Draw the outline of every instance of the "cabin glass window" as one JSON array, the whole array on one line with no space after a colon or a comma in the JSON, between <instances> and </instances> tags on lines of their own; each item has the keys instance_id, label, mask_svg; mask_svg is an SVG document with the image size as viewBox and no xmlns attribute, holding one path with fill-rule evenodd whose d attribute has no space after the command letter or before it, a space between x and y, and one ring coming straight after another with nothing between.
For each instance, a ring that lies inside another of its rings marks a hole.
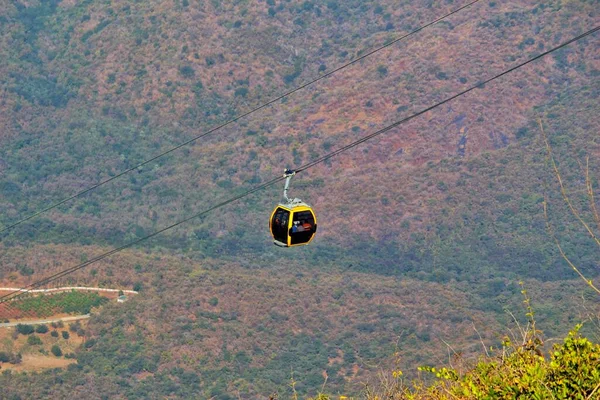
<instances>
[{"instance_id":1,"label":"cabin glass window","mask_svg":"<svg viewBox=\"0 0 600 400\"><path fill-rule=\"evenodd\" d=\"M292 245L297 244L301 244L306 243L310 241L315 231L315 219L313 213L309 211L302 211L293 213L293 218L292 225L290 229L291 243Z\"/></svg>"},{"instance_id":2,"label":"cabin glass window","mask_svg":"<svg viewBox=\"0 0 600 400\"><path fill-rule=\"evenodd\" d=\"M271 222L271 226L272 232L274 239L280 242L287 244L287 238L289 218L290 212L282 208L278 208L274 214Z\"/></svg>"}]
</instances>

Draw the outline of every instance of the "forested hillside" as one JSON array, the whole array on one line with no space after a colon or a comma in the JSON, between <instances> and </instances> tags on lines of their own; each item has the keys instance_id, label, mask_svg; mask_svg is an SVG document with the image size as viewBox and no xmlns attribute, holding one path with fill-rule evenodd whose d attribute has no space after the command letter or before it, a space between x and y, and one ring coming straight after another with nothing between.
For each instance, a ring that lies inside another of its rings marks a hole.
<instances>
[{"instance_id":1,"label":"forested hillside","mask_svg":"<svg viewBox=\"0 0 600 400\"><path fill-rule=\"evenodd\" d=\"M68 370L34 375L1 375L1 386L16 396L31 398L35 387L62 398L92 392L121 398L179 396L262 398L271 392L288 393L292 374L300 394L314 393L326 378L331 392L357 392L400 347L407 366L448 358L445 342L468 355L480 351L479 333L487 344L499 343L497 335L511 319L504 310L523 315L518 282L523 279L536 303L540 327L550 336L562 335L600 307L560 256L547 231L542 202L548 200L550 221L564 249L589 279L598 276L598 250L563 201L536 121L541 118L571 198L585 219L591 217L583 167L587 156L595 188L600 171L599 100L600 52L596 33L431 111L295 177L290 192L311 204L319 217L319 233L309 247L285 250L272 246L267 227L270 212L281 197L282 185L275 185L52 283L144 288L126 306L107 305L89 321L90 338ZM0 230L39 210L197 136L464 5L464 1L320 0L211 1L193 0L9 0L0 5ZM595 0L479 1L438 23L273 104L46 213L0 233L0 286L26 285L139 238L280 175L284 168L296 168L470 87L590 29L600 22L599 4Z\"/></svg>"}]
</instances>

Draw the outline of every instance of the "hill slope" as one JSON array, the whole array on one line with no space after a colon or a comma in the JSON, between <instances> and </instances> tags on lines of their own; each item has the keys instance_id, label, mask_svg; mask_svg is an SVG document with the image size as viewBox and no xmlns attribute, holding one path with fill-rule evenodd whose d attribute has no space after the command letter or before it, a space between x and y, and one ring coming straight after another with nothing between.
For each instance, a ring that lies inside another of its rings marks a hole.
<instances>
[{"instance_id":1,"label":"hill slope","mask_svg":"<svg viewBox=\"0 0 600 400\"><path fill-rule=\"evenodd\" d=\"M448 351L438 337L471 354L479 344L473 323L488 344L507 322L505 306L518 315L518 280L525 279L540 307L540 318L550 336L564 334L573 325L582 289L547 237L541 201L548 196L551 220L565 249L589 277L597 276L597 252L562 201L547 162L536 120L542 116L567 186L584 215L589 217L579 161L590 155L593 177L600 172L599 118L598 111L600 56L595 35L413 120L391 132L294 178L291 192L314 205L319 217L319 234L311 246L286 252L272 246L266 228L269 212L281 196L281 187L272 187L195 222L173 230L121 255L91 266L57 284L144 286L147 292L122 308L110 306L89 321L94 343L78 351L78 366L37 376L2 376L2 386L25 398L41 386L49 393L74 397L92 390L127 397L228 395L254 398L274 390L285 392L292 368L304 394L318 387L326 371L332 390L358 390L399 343L408 365L439 359ZM0 4L0 179L0 226L5 226L211 128L466 3L374 1L107 1L35 0ZM1 235L0 284L25 285L142 236L280 174L283 168L298 166L424 108L591 28L600 18L593 1L481 2L426 30L156 162Z\"/></svg>"}]
</instances>

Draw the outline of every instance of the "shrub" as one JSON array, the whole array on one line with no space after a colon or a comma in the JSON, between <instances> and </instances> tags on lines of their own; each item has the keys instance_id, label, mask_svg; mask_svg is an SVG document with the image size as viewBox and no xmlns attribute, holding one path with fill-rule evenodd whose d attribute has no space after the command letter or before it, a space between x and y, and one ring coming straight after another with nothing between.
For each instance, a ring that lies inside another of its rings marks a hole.
<instances>
[{"instance_id":1,"label":"shrub","mask_svg":"<svg viewBox=\"0 0 600 400\"><path fill-rule=\"evenodd\" d=\"M69 325L69 331L71 332L75 332L80 328L80 324L79 321L77 321Z\"/></svg>"},{"instance_id":2,"label":"shrub","mask_svg":"<svg viewBox=\"0 0 600 400\"><path fill-rule=\"evenodd\" d=\"M41 339L37 336L36 335L32 335L27 338L27 344L32 345L41 345L42 343Z\"/></svg>"},{"instance_id":3,"label":"shrub","mask_svg":"<svg viewBox=\"0 0 600 400\"><path fill-rule=\"evenodd\" d=\"M314 4L313 3L309 1L305 1L302 5L303 10L306 11L310 11L314 8Z\"/></svg>"},{"instance_id":4,"label":"shrub","mask_svg":"<svg viewBox=\"0 0 600 400\"><path fill-rule=\"evenodd\" d=\"M236 89L234 95L237 97L246 97L248 93L248 89L244 87L242 87Z\"/></svg>"},{"instance_id":5,"label":"shrub","mask_svg":"<svg viewBox=\"0 0 600 400\"><path fill-rule=\"evenodd\" d=\"M554 345L553 351L549 365L549 370L547 384L550 390L555 394L556 398L591 398L593 392L598 389L598 385L600 382L600 344L594 344L587 339L580 336L579 331L582 325L578 325L575 329L571 331L565 339L562 345L558 344Z\"/></svg>"},{"instance_id":6,"label":"shrub","mask_svg":"<svg viewBox=\"0 0 600 400\"><path fill-rule=\"evenodd\" d=\"M62 356L62 351L58 345L53 345L51 349L52 354L58 357Z\"/></svg>"},{"instance_id":7,"label":"shrub","mask_svg":"<svg viewBox=\"0 0 600 400\"><path fill-rule=\"evenodd\" d=\"M521 139L526 137L529 133L529 129L526 127L522 127L517 130L516 135L515 135L517 139Z\"/></svg>"},{"instance_id":8,"label":"shrub","mask_svg":"<svg viewBox=\"0 0 600 400\"><path fill-rule=\"evenodd\" d=\"M51 336L57 338L59 335L57 331L55 330L54 329L51 333Z\"/></svg>"},{"instance_id":9,"label":"shrub","mask_svg":"<svg viewBox=\"0 0 600 400\"><path fill-rule=\"evenodd\" d=\"M35 271L34 270L33 268L26 266L20 266L19 269L20 274L24 276L29 276L33 275Z\"/></svg>"},{"instance_id":10,"label":"shrub","mask_svg":"<svg viewBox=\"0 0 600 400\"><path fill-rule=\"evenodd\" d=\"M186 78L190 78L194 76L196 74L195 73L194 69L190 66L182 66L179 68L179 72L182 77Z\"/></svg>"},{"instance_id":11,"label":"shrub","mask_svg":"<svg viewBox=\"0 0 600 400\"><path fill-rule=\"evenodd\" d=\"M397 381L398 385L393 388L386 398L439 399L455 398L466 399L481 399L485 398L504 399L526 398L531 399L592 399L597 390L600 379L600 344L595 344L579 335L581 325L577 325L568 335L561 344L555 344L549 358L543 356L541 350L543 344L533 324L531 329L525 332L521 343L520 337L517 345L506 337L503 342L502 350L497 356L491 355L483 358L474 366L463 372L459 369L448 368L420 367L419 370L434 374L437 380L429 385L419 381L412 389L404 385L400 378L402 371L394 371L392 375ZM379 398L376 390L367 394L367 399Z\"/></svg>"},{"instance_id":12,"label":"shrub","mask_svg":"<svg viewBox=\"0 0 600 400\"><path fill-rule=\"evenodd\" d=\"M37 333L44 334L48 332L48 330L49 330L47 325L39 325L35 328L35 332Z\"/></svg>"},{"instance_id":13,"label":"shrub","mask_svg":"<svg viewBox=\"0 0 600 400\"><path fill-rule=\"evenodd\" d=\"M192 90L192 91L196 96L200 96L203 90L203 83L199 80L193 85ZM141 271L141 267L140 265L140 269ZM137 269L136 270L137 272Z\"/></svg>"},{"instance_id":14,"label":"shrub","mask_svg":"<svg viewBox=\"0 0 600 400\"><path fill-rule=\"evenodd\" d=\"M70 336L69 332L65 331L62 331L62 338L66 340L70 338Z\"/></svg>"},{"instance_id":15,"label":"shrub","mask_svg":"<svg viewBox=\"0 0 600 400\"><path fill-rule=\"evenodd\" d=\"M35 330L33 326L31 325L22 324L18 324L16 328L17 332L24 335L30 335L30 334L34 333Z\"/></svg>"},{"instance_id":16,"label":"shrub","mask_svg":"<svg viewBox=\"0 0 600 400\"><path fill-rule=\"evenodd\" d=\"M21 354L20 353L16 354L8 352L0 352L0 362L15 364L19 364L21 362L22 358Z\"/></svg>"},{"instance_id":17,"label":"shrub","mask_svg":"<svg viewBox=\"0 0 600 400\"><path fill-rule=\"evenodd\" d=\"M526 340L524 346L515 346L505 339L504 348L508 355L498 359L485 360L477 364L474 369L461 376L449 369L447 375L440 370L435 374L447 381L455 381L451 392L461 398L479 398L493 393L495 398L526 398L583 399L590 398L600 379L600 345L594 344L579 336L578 332L581 326L579 324L567 337L562 344L555 344L550 360L543 358L539 349L541 342L533 334Z\"/></svg>"}]
</instances>

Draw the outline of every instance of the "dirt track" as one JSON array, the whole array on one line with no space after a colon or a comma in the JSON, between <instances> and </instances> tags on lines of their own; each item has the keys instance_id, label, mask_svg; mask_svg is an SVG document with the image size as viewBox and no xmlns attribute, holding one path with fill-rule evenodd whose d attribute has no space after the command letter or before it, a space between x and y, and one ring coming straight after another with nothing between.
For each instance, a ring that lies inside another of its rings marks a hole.
<instances>
[{"instance_id":1,"label":"dirt track","mask_svg":"<svg viewBox=\"0 0 600 400\"><path fill-rule=\"evenodd\" d=\"M0 323L0 328L14 327L19 324L37 325L42 324L49 324L49 323L62 321L63 322L68 322L77 320L86 319L90 318L90 314L84 314L86 315L81 315L65 317L57 318L44 319L34 320L27 320L14 322L4 323Z\"/></svg>"}]
</instances>

